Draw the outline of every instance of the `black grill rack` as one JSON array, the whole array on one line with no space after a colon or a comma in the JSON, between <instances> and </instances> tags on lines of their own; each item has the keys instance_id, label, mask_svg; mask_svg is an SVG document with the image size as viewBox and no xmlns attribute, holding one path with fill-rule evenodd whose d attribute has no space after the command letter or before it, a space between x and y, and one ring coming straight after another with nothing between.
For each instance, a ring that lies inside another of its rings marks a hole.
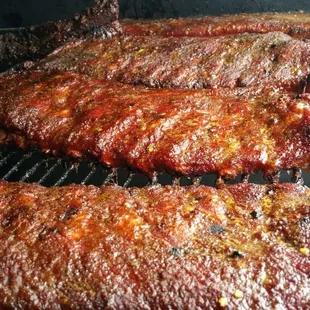
<instances>
[{"instance_id":1,"label":"black grill rack","mask_svg":"<svg viewBox=\"0 0 310 310\"><path fill-rule=\"evenodd\" d=\"M78 161L67 158L62 158L44 154L38 150L30 150L24 151L11 144L0 146L0 178L7 181L16 182L20 181L31 183L38 183L48 187L66 185L74 183L77 184L101 186L108 184L117 184L124 187L142 187L152 184L170 185L175 184L183 186L195 184L214 186L218 183L224 182L229 184L233 184L243 182L249 182L258 184L292 182L304 182L306 186L310 184L310 174L303 171L303 178L301 178L301 171L297 170L286 172L284 171L268 180L264 179L262 174L257 174L249 176L239 176L233 180L223 180L214 174L210 174L199 177L186 177L172 176L166 173L156 175L156 177L150 178L143 174L123 168L115 169L108 168L99 163Z\"/></svg>"}]
</instances>

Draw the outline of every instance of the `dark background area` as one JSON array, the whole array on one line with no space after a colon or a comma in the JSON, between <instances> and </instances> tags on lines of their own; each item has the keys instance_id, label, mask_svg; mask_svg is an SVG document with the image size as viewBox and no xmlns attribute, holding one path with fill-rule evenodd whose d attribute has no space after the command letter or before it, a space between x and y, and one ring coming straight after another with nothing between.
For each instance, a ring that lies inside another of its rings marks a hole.
<instances>
[{"instance_id":1,"label":"dark background area","mask_svg":"<svg viewBox=\"0 0 310 310\"><path fill-rule=\"evenodd\" d=\"M254 12L271 11L289 11L304 10L306 11L310 9L310 1L308 0L214 0L123 0L119 0L120 5L121 17L134 18L148 18L171 17L183 16L212 15L218 15L226 13ZM0 0L0 27L18 27L31 24L39 24L49 20L55 20L70 17L73 13L81 11L92 3L92 0Z\"/></svg>"}]
</instances>

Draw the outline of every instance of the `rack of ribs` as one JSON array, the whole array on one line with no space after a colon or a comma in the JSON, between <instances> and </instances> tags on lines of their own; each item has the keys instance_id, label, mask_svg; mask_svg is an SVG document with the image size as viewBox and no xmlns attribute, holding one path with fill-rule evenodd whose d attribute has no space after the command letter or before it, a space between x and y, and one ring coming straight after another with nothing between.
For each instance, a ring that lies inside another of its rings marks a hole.
<instances>
[{"instance_id":1,"label":"rack of ribs","mask_svg":"<svg viewBox=\"0 0 310 310\"><path fill-rule=\"evenodd\" d=\"M98 39L78 41L64 45L34 67L43 70L55 70L76 72L90 75L96 77L116 80L123 83L162 88L228 88L270 85L292 87L306 80L310 72L310 44L299 40L295 40L285 34L278 32L264 34L246 34L233 36L210 38L174 38L117 36L107 40Z\"/></svg>"},{"instance_id":2,"label":"rack of ribs","mask_svg":"<svg viewBox=\"0 0 310 310\"><path fill-rule=\"evenodd\" d=\"M266 175L274 175L282 169L310 168L310 99L309 76L310 44L299 38L309 38L308 14L280 14L243 15L214 18L167 20L155 22L122 22L125 35L104 40L95 38L67 43L29 70L0 74L0 123L7 135L6 141L13 141L23 148L36 147L53 154L96 160L111 168L127 167L134 171L141 171L152 177L161 172L168 172L174 175L198 176L210 172L229 178L261 171ZM246 183L230 186L220 184L217 189L203 186L151 186L127 189L114 185L99 187L76 185L48 188L38 185L0 181L0 309L61 309L203 309L234 308L306 309L310 303L310 197L310 190L300 184L282 184L258 185ZM78 15L74 21L49 24L29 31L43 31L43 51L31 50L31 56L40 57L50 48L63 44L69 34L76 39L91 24ZM111 16L117 11L115 7L90 27L95 29L107 20L111 22L108 27L119 27ZM90 10L86 10L86 16L99 16ZM28 56L16 53L16 60ZM113 1L95 1L113 5Z\"/></svg>"},{"instance_id":3,"label":"rack of ribs","mask_svg":"<svg viewBox=\"0 0 310 310\"><path fill-rule=\"evenodd\" d=\"M94 158L109 167L127 167L140 170L148 174L165 171L185 175L201 175L207 173L217 173L222 176L234 177L240 173L251 173L262 170L265 174L272 174L281 169L308 168L310 161L309 127L310 123L310 99L307 93L296 98L296 94L277 89L263 90L257 88L225 90L187 90L147 89L72 73L57 73L35 72L3 75L0 79L0 122L21 147L35 145L47 152L70 155L78 158L85 157Z\"/></svg>"},{"instance_id":4,"label":"rack of ribs","mask_svg":"<svg viewBox=\"0 0 310 310\"><path fill-rule=\"evenodd\" d=\"M309 251L310 244L309 205L310 190L295 184L267 185L242 184L216 189L202 186L184 187L157 186L140 189L127 189L115 186L98 187L75 185L57 188L45 188L39 185L19 183L7 183L0 181L0 308L81 309L128 309L201 308L216 309L226 306L233 308L284 308L288 305L293 308L305 309L310 304Z\"/></svg>"},{"instance_id":5,"label":"rack of ribs","mask_svg":"<svg viewBox=\"0 0 310 310\"><path fill-rule=\"evenodd\" d=\"M191 18L166 19L150 20L135 20L125 19L120 21L124 34L128 35L143 36L148 36L153 35L167 37L209 37L231 35L246 33L256 33L283 32L297 39L310 39L310 13L294 12L292 13L268 13L246 14L211 16Z\"/></svg>"}]
</instances>

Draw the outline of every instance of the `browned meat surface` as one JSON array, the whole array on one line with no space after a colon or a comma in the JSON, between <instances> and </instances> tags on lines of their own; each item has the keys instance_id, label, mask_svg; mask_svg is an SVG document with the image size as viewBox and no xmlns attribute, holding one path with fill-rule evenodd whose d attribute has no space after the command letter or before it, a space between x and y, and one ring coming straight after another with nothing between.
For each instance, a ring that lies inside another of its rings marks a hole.
<instances>
[{"instance_id":1,"label":"browned meat surface","mask_svg":"<svg viewBox=\"0 0 310 310\"><path fill-rule=\"evenodd\" d=\"M185 36L196 37L208 37L228 35L244 33L265 33L277 31L283 32L295 38L301 39L310 38L310 13L293 12L295 13L269 13L247 14L212 16L197 18L164 19L154 20L130 20L126 19L120 21L122 27L125 34L130 35L154 35L168 37L181 37Z\"/></svg>"},{"instance_id":2,"label":"browned meat surface","mask_svg":"<svg viewBox=\"0 0 310 310\"><path fill-rule=\"evenodd\" d=\"M30 74L14 74L0 77L0 121L7 130L17 134L14 139L22 146L31 145L38 145L45 151L67 154L76 157L90 156L111 167L127 166L148 173L164 171L183 174L194 174L198 175L211 172L233 177L240 173L249 173L260 171L270 174L280 169L308 168L310 157L309 129L310 123L310 100L308 93L297 99L294 95L277 89L263 92L256 89L214 90L150 90L96 79L81 75L70 73L48 74L41 71Z\"/></svg>"},{"instance_id":3,"label":"browned meat surface","mask_svg":"<svg viewBox=\"0 0 310 310\"><path fill-rule=\"evenodd\" d=\"M76 42L60 48L41 63L38 68L51 70L55 69L72 71L86 74L97 77L116 80L128 84L141 84L150 87L179 88L196 88L243 87L261 85L295 85L304 80L310 72L310 44L298 40L294 40L282 33L270 33L268 34L248 34L230 37L208 38L170 38L148 37L116 37L106 40L95 39Z\"/></svg>"},{"instance_id":4,"label":"browned meat surface","mask_svg":"<svg viewBox=\"0 0 310 310\"><path fill-rule=\"evenodd\" d=\"M72 19L46 23L46 24L28 27L19 31L4 34L0 34L0 71L6 70L12 66L26 60L33 60L45 56L61 45L75 38L83 38L89 35L98 35L102 37L110 36L120 32L120 27L117 21L118 15L118 5L117 0L95 0L93 5L80 14L76 14Z\"/></svg>"},{"instance_id":5,"label":"browned meat surface","mask_svg":"<svg viewBox=\"0 0 310 310\"><path fill-rule=\"evenodd\" d=\"M75 185L61 188L45 188L38 185L0 182L0 305L2 309L210 309L219 309L226 304L228 309L307 309L310 303L310 258L309 254L310 240L310 190L301 186L289 184L263 186L250 184L225 187L219 190L207 187L150 187L142 189L126 189L114 186L98 188Z\"/></svg>"}]
</instances>

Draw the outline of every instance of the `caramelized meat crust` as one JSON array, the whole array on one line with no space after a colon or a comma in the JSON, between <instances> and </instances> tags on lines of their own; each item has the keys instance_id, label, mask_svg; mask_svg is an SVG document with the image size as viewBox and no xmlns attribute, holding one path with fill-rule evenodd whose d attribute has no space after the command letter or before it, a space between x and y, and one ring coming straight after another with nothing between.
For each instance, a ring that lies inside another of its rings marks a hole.
<instances>
[{"instance_id":1,"label":"caramelized meat crust","mask_svg":"<svg viewBox=\"0 0 310 310\"><path fill-rule=\"evenodd\" d=\"M120 21L124 34L131 35L135 35L148 36L152 35L168 37L182 37L186 36L193 37L209 37L249 33L267 33L277 31L285 33L297 39L306 39L310 38L310 13L293 12L295 13L269 13L247 14L212 16L197 18L164 19L154 20L132 20L126 19Z\"/></svg>"},{"instance_id":2,"label":"caramelized meat crust","mask_svg":"<svg viewBox=\"0 0 310 310\"><path fill-rule=\"evenodd\" d=\"M251 184L238 185L216 189L202 186L194 187L151 187L140 189L126 189L115 186L98 188L75 185L59 188L45 188L38 185L0 182L0 307L7 309L146 309L219 309L224 303L231 309L286 308L288 304L293 309L306 309L310 302L309 285L310 260L308 252L310 245L310 228L309 224L310 206L310 191L305 187L289 184L263 186Z\"/></svg>"},{"instance_id":3,"label":"caramelized meat crust","mask_svg":"<svg viewBox=\"0 0 310 310\"><path fill-rule=\"evenodd\" d=\"M2 76L0 80L0 122L21 146L37 145L45 151L67 154L76 157L85 157L96 158L109 167L125 166L148 173L166 171L171 173L200 175L206 173L217 173L224 176L233 177L240 173L250 173L258 171L271 174L281 169L308 168L310 157L309 129L310 121L310 99L307 94L297 98L292 94L278 89L265 91L255 89L215 90L150 90L92 78L72 73L52 73L36 72L28 74L13 74Z\"/></svg>"},{"instance_id":4,"label":"caramelized meat crust","mask_svg":"<svg viewBox=\"0 0 310 310\"><path fill-rule=\"evenodd\" d=\"M85 10L81 14L77 14L71 19L51 22L41 25L30 26L14 32L0 34L0 72L8 69L14 65L18 64L26 60L32 60L44 57L63 44L74 39L96 36L105 37L109 37L120 32L120 27L117 20L119 11L117 0L95 0L93 5Z\"/></svg>"},{"instance_id":5,"label":"caramelized meat crust","mask_svg":"<svg viewBox=\"0 0 310 310\"><path fill-rule=\"evenodd\" d=\"M310 44L299 40L294 40L286 34L274 32L266 34L247 34L228 37L206 38L171 38L149 37L116 37L106 40L97 39L80 41L67 44L50 55L37 66L38 69L68 71L82 73L101 78L116 80L127 84L144 85L149 87L168 88L228 88L271 85L280 86L298 85L301 81L305 81L310 71Z\"/></svg>"}]
</instances>

